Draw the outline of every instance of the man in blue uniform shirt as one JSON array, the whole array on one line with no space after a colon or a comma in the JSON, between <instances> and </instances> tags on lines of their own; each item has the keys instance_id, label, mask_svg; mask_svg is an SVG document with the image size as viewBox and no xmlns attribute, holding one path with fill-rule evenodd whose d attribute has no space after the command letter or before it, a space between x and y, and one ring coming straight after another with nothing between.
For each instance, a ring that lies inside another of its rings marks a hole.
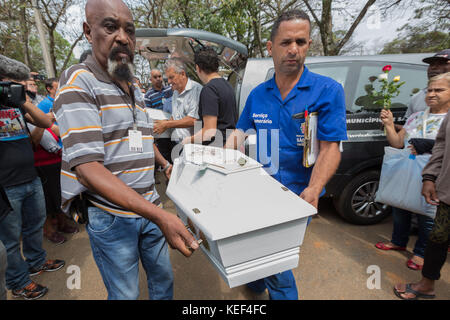
<instances>
[{"instance_id":1,"label":"man in blue uniform shirt","mask_svg":"<svg viewBox=\"0 0 450 320\"><path fill-rule=\"evenodd\" d=\"M272 28L271 38L267 45L268 52L273 58L275 73L274 77L255 88L250 94L235 130L227 141L226 148L238 148L249 134L256 131L257 137L258 161L262 163L269 174L302 198L317 208L319 197L325 193L324 186L336 171L341 157L339 147L340 141L347 139L346 124L345 98L342 86L332 79L310 72L304 65L307 52L312 41L310 37L310 21L307 14L299 10L293 10L282 14L275 22ZM252 290L261 292L268 288L270 299L298 300L298 292L293 274L290 270L247 284ZM320 151L314 166L308 168L303 166L304 120L305 112L318 112L317 136Z\"/></svg>"}]
</instances>

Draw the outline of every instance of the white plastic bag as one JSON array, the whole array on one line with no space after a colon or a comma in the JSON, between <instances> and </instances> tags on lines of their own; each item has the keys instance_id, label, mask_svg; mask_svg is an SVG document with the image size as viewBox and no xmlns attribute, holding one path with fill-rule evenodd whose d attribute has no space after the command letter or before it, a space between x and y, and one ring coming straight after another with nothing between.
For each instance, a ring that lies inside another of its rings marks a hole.
<instances>
[{"instance_id":1,"label":"white plastic bag","mask_svg":"<svg viewBox=\"0 0 450 320\"><path fill-rule=\"evenodd\" d=\"M422 187L422 178L421 174L423 169L432 155L426 154L415 156L411 154L409 149L398 149L390 147L385 147L385 152L380 179L379 187L376 196L375 201L416 213L425 215L434 218L436 211L436 207L427 203L421 193Z\"/></svg>"}]
</instances>

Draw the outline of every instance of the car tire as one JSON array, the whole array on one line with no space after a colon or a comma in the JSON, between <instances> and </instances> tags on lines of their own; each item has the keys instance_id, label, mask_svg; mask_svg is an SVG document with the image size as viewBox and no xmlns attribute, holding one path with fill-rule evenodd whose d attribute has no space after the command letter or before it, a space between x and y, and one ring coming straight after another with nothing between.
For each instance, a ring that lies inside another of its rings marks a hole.
<instances>
[{"instance_id":1,"label":"car tire","mask_svg":"<svg viewBox=\"0 0 450 320\"><path fill-rule=\"evenodd\" d=\"M346 220L351 223L361 225L369 225L378 223L388 216L391 212L391 207L374 201L379 182L380 172L375 170L369 170L361 173L354 177L344 188L339 197L334 199L334 205L339 214Z\"/></svg>"}]
</instances>

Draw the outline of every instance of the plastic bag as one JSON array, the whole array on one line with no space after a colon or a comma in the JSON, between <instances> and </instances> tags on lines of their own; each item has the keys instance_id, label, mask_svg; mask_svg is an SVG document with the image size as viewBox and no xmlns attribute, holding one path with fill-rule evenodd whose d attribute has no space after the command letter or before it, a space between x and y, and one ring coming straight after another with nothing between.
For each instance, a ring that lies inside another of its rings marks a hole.
<instances>
[{"instance_id":1,"label":"plastic bag","mask_svg":"<svg viewBox=\"0 0 450 320\"><path fill-rule=\"evenodd\" d=\"M398 149L390 147L385 147L385 152L380 179L379 187L376 196L375 201L416 213L425 215L434 218L436 211L436 207L427 203L421 193L422 187L422 178L421 174L423 169L432 155L426 154L415 156L411 154L409 149Z\"/></svg>"}]
</instances>

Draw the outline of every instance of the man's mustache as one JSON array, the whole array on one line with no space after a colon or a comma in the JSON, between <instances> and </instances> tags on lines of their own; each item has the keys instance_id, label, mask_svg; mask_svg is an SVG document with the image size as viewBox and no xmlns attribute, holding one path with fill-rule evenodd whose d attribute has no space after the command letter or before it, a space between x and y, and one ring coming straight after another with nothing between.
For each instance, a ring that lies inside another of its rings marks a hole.
<instances>
[{"instance_id":1,"label":"man's mustache","mask_svg":"<svg viewBox=\"0 0 450 320\"><path fill-rule=\"evenodd\" d=\"M114 47L111 51L109 55L109 59L113 60L117 60L119 54L123 53L124 54L128 55L128 56L131 62L133 59L133 53L128 47L122 46L117 46L119 47Z\"/></svg>"}]
</instances>

